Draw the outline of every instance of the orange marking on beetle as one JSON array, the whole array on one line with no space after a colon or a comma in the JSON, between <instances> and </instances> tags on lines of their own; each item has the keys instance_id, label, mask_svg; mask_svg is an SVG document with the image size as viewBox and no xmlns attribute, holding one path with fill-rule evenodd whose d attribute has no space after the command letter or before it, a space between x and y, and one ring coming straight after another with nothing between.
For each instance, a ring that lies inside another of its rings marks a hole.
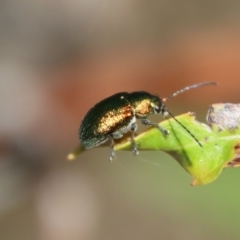
<instances>
[{"instance_id":1,"label":"orange marking on beetle","mask_svg":"<svg viewBox=\"0 0 240 240\"><path fill-rule=\"evenodd\" d=\"M136 105L135 111L136 115L145 116L151 113L152 113L151 106L151 101L148 99L146 99L140 102L137 102L137 107Z\"/></svg>"},{"instance_id":2,"label":"orange marking on beetle","mask_svg":"<svg viewBox=\"0 0 240 240\"><path fill-rule=\"evenodd\" d=\"M134 114L133 113L131 105L127 105L126 107L121 108L116 111L115 110L111 111L110 111L103 117L102 118L97 129L97 132L101 134L110 133L108 132L113 132L118 129L120 124L126 122L127 120L132 118Z\"/></svg>"}]
</instances>

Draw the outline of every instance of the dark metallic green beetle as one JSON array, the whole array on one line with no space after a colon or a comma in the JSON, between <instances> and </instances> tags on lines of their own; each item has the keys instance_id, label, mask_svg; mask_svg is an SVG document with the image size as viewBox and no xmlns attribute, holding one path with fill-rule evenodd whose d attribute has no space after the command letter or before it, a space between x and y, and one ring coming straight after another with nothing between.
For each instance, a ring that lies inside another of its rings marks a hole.
<instances>
[{"instance_id":1,"label":"dark metallic green beetle","mask_svg":"<svg viewBox=\"0 0 240 240\"><path fill-rule=\"evenodd\" d=\"M125 92L115 94L99 102L92 108L89 111L85 116L82 121L79 132L79 137L85 149L93 148L102 144L108 140L111 140L111 151L110 158L111 162L115 158L114 145L114 139L120 138L130 130L132 133L132 138L133 154L137 156L138 152L134 137L134 133L137 129L137 124L136 120L140 119L143 124L157 127L164 135L168 135L170 132L162 128L159 124L152 122L146 118L152 114L160 114L166 117L169 115L175 119L195 140L201 147L202 145L189 130L178 121L174 117L167 109L164 103L168 99L188 90L194 88L207 85L215 85L218 83L212 82L205 82L186 87L178 91L166 98L161 99L160 97L151 94L147 92L141 91L129 93Z\"/></svg>"}]
</instances>

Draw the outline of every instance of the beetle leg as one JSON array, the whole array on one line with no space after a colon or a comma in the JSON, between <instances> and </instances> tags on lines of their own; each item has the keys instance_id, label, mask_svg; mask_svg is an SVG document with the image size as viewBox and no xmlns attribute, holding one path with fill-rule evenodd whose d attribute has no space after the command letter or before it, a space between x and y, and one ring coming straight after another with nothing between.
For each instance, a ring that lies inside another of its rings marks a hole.
<instances>
[{"instance_id":1,"label":"beetle leg","mask_svg":"<svg viewBox=\"0 0 240 240\"><path fill-rule=\"evenodd\" d=\"M133 153L135 156L139 154L135 140L135 138L134 134L137 129L137 124L135 123L134 122L131 126L131 138L133 150Z\"/></svg>"},{"instance_id":2,"label":"beetle leg","mask_svg":"<svg viewBox=\"0 0 240 240\"><path fill-rule=\"evenodd\" d=\"M110 162L112 162L115 157L116 157L114 147L114 141L112 136L109 136L109 138L111 141L110 149L111 148L110 156L109 160L110 158Z\"/></svg>"},{"instance_id":3,"label":"beetle leg","mask_svg":"<svg viewBox=\"0 0 240 240\"><path fill-rule=\"evenodd\" d=\"M152 123L150 120L146 119L141 119L142 124L150 126L154 126L158 128L162 133L164 136L168 135L170 132L162 127L162 126L156 123Z\"/></svg>"}]
</instances>

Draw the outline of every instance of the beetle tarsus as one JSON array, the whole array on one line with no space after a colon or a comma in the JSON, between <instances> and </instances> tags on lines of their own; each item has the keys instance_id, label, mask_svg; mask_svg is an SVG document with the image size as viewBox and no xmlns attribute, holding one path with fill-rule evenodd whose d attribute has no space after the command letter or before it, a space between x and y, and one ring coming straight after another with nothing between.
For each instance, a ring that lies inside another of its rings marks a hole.
<instances>
[{"instance_id":1,"label":"beetle tarsus","mask_svg":"<svg viewBox=\"0 0 240 240\"><path fill-rule=\"evenodd\" d=\"M162 128L162 126L161 128L159 124L158 126L158 129L165 135L169 135L170 133L170 131Z\"/></svg>"},{"instance_id":2,"label":"beetle tarsus","mask_svg":"<svg viewBox=\"0 0 240 240\"><path fill-rule=\"evenodd\" d=\"M139 152L137 148L137 145L134 138L134 135L132 135L132 146L133 150L132 150L134 155L136 156L140 153Z\"/></svg>"},{"instance_id":3,"label":"beetle tarsus","mask_svg":"<svg viewBox=\"0 0 240 240\"><path fill-rule=\"evenodd\" d=\"M115 158L115 152L116 151L112 150L110 156L109 160L110 160L111 163Z\"/></svg>"},{"instance_id":4,"label":"beetle tarsus","mask_svg":"<svg viewBox=\"0 0 240 240\"><path fill-rule=\"evenodd\" d=\"M111 150L110 154L110 158L109 159L111 163L115 158L116 157L114 147L114 142L113 137L109 137L111 141L111 147L110 145Z\"/></svg>"},{"instance_id":5,"label":"beetle tarsus","mask_svg":"<svg viewBox=\"0 0 240 240\"><path fill-rule=\"evenodd\" d=\"M133 147L133 152L134 156L136 156L140 153L139 152L136 146Z\"/></svg>"},{"instance_id":6,"label":"beetle tarsus","mask_svg":"<svg viewBox=\"0 0 240 240\"><path fill-rule=\"evenodd\" d=\"M136 141L135 143L135 138L134 134L137 129L137 124L135 123L133 123L131 127L131 132L132 130L131 134L132 132L131 139L132 143L133 153L135 156L139 154L139 150L138 152Z\"/></svg>"}]
</instances>

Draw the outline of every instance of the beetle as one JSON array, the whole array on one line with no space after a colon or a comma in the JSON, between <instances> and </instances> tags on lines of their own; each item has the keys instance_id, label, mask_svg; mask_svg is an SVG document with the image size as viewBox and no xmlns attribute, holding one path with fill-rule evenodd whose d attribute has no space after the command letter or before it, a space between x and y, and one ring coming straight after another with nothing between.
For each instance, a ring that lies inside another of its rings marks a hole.
<instances>
[{"instance_id":1,"label":"beetle","mask_svg":"<svg viewBox=\"0 0 240 240\"><path fill-rule=\"evenodd\" d=\"M205 82L197 84L189 86L177 91L166 98L162 99L156 95L154 95L144 91L138 91L129 93L127 92L123 92L117 93L101 101L91 108L83 118L79 131L79 137L81 142L85 149L89 149L100 145L109 140L111 141L111 145L110 162L115 158L114 143L114 139L118 139L131 130L131 137L133 153L134 155L138 155L138 151L134 136L137 129L137 119L141 120L142 124L157 127L164 136L168 135L170 132L157 123L151 122L147 117L153 114L159 114L166 118L170 115L173 118L189 133L198 144L202 147L201 143L197 139L192 133L169 112L165 104L167 100L178 95L179 94L191 89L209 85L216 85L216 82Z\"/></svg>"}]
</instances>

